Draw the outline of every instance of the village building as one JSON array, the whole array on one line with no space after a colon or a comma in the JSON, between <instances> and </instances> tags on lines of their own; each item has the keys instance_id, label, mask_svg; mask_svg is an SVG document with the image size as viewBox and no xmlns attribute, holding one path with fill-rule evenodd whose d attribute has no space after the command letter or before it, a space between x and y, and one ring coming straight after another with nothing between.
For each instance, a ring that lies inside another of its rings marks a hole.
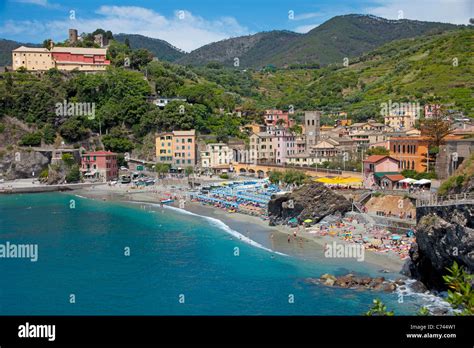
<instances>
[{"instance_id":1,"label":"village building","mask_svg":"<svg viewBox=\"0 0 474 348\"><path fill-rule=\"evenodd\" d=\"M106 67L110 65L110 61L106 59L107 48L92 48L70 47L54 47L50 49L42 48L34 48L22 46L12 50L12 66L13 70L17 70L23 67L28 71L46 71L53 68L65 71L77 70L82 71L105 71Z\"/></svg>"},{"instance_id":2,"label":"village building","mask_svg":"<svg viewBox=\"0 0 474 348\"><path fill-rule=\"evenodd\" d=\"M265 110L264 118L264 122L267 127L274 127L278 125L283 125L288 128L290 128L295 125L295 121L291 118L289 117L289 113L281 110L277 110L273 109L271 110Z\"/></svg>"},{"instance_id":3,"label":"village building","mask_svg":"<svg viewBox=\"0 0 474 348\"><path fill-rule=\"evenodd\" d=\"M207 145L205 151L201 151L201 156L200 154L201 162L201 169L209 169L217 166L228 165L232 163L232 151L227 144L223 143L212 143Z\"/></svg>"},{"instance_id":4,"label":"village building","mask_svg":"<svg viewBox=\"0 0 474 348\"><path fill-rule=\"evenodd\" d=\"M109 151L98 151L94 152L87 152L82 154L81 161L81 166L80 170L83 176L88 179L94 179L104 181L108 181L112 180L117 179L118 173L117 154Z\"/></svg>"},{"instance_id":5,"label":"village building","mask_svg":"<svg viewBox=\"0 0 474 348\"><path fill-rule=\"evenodd\" d=\"M390 155L398 160L400 164L400 170L414 170L418 172L427 172L427 162L429 139L426 137L417 136L419 137L404 137L390 138L389 143Z\"/></svg>"},{"instance_id":6,"label":"village building","mask_svg":"<svg viewBox=\"0 0 474 348\"><path fill-rule=\"evenodd\" d=\"M196 137L195 130L183 131L178 130L172 132L162 133L157 136L155 140L156 148L156 157L158 162L170 164L174 169L181 170L187 167L194 167L196 164Z\"/></svg>"},{"instance_id":7,"label":"village building","mask_svg":"<svg viewBox=\"0 0 474 348\"><path fill-rule=\"evenodd\" d=\"M384 176L391 175L399 174L399 162L397 159L390 156L378 155L373 155L363 160L363 173L364 187L369 188L376 186L382 187L381 181Z\"/></svg>"}]
</instances>

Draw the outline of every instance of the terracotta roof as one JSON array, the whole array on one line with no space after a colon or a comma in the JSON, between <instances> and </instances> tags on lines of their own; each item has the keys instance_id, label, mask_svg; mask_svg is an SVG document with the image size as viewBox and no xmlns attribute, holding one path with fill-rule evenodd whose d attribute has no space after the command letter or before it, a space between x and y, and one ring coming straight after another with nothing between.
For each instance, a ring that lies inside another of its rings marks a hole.
<instances>
[{"instance_id":1,"label":"terracotta roof","mask_svg":"<svg viewBox=\"0 0 474 348\"><path fill-rule=\"evenodd\" d=\"M116 153L108 151L97 151L93 152L87 152L82 155L82 156L99 155L116 155Z\"/></svg>"},{"instance_id":2,"label":"terracotta roof","mask_svg":"<svg viewBox=\"0 0 474 348\"><path fill-rule=\"evenodd\" d=\"M394 158L386 155L372 155L365 159L364 162L371 163L377 163L386 158L388 158L394 160L398 162L399 161Z\"/></svg>"},{"instance_id":3,"label":"terracotta roof","mask_svg":"<svg viewBox=\"0 0 474 348\"><path fill-rule=\"evenodd\" d=\"M389 179L389 180L393 182L397 182L404 179L405 177L403 175L399 174L390 174L383 176Z\"/></svg>"}]
</instances>

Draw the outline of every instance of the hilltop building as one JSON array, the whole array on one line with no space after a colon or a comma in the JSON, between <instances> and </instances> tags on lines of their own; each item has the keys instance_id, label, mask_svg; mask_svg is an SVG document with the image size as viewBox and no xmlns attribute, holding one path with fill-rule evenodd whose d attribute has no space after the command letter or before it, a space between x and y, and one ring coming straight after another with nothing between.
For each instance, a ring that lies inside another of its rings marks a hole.
<instances>
[{"instance_id":1,"label":"hilltop building","mask_svg":"<svg viewBox=\"0 0 474 348\"><path fill-rule=\"evenodd\" d=\"M28 71L46 71L52 68L56 68L59 70L69 71L73 70L86 71L105 71L106 67L110 65L110 61L106 59L107 50L104 48L91 48L69 47L54 47L50 49L42 48L34 48L22 46L12 51L12 65L13 71L23 67Z\"/></svg>"}]
</instances>

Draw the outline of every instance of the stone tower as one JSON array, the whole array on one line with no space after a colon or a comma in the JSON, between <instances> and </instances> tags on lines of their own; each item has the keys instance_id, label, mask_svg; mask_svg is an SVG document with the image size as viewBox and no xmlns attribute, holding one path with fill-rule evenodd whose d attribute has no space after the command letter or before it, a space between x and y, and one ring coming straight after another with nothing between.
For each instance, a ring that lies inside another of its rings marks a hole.
<instances>
[{"instance_id":1,"label":"stone tower","mask_svg":"<svg viewBox=\"0 0 474 348\"><path fill-rule=\"evenodd\" d=\"M68 38L69 44L73 44L77 42L78 38L78 34L77 29L69 29L69 40Z\"/></svg>"},{"instance_id":2,"label":"stone tower","mask_svg":"<svg viewBox=\"0 0 474 348\"><path fill-rule=\"evenodd\" d=\"M306 143L306 152L309 152L310 148L315 145L319 139L320 135L320 121L321 111L305 111L304 122L304 127Z\"/></svg>"}]
</instances>

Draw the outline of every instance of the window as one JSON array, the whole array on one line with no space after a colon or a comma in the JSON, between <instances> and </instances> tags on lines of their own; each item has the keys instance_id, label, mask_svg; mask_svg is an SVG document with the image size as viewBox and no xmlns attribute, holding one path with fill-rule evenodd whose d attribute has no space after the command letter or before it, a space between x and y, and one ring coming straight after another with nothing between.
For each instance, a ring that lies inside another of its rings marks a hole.
<instances>
[{"instance_id":1,"label":"window","mask_svg":"<svg viewBox=\"0 0 474 348\"><path fill-rule=\"evenodd\" d=\"M190 143L192 143L192 138L188 138L187 142Z\"/></svg>"}]
</instances>

